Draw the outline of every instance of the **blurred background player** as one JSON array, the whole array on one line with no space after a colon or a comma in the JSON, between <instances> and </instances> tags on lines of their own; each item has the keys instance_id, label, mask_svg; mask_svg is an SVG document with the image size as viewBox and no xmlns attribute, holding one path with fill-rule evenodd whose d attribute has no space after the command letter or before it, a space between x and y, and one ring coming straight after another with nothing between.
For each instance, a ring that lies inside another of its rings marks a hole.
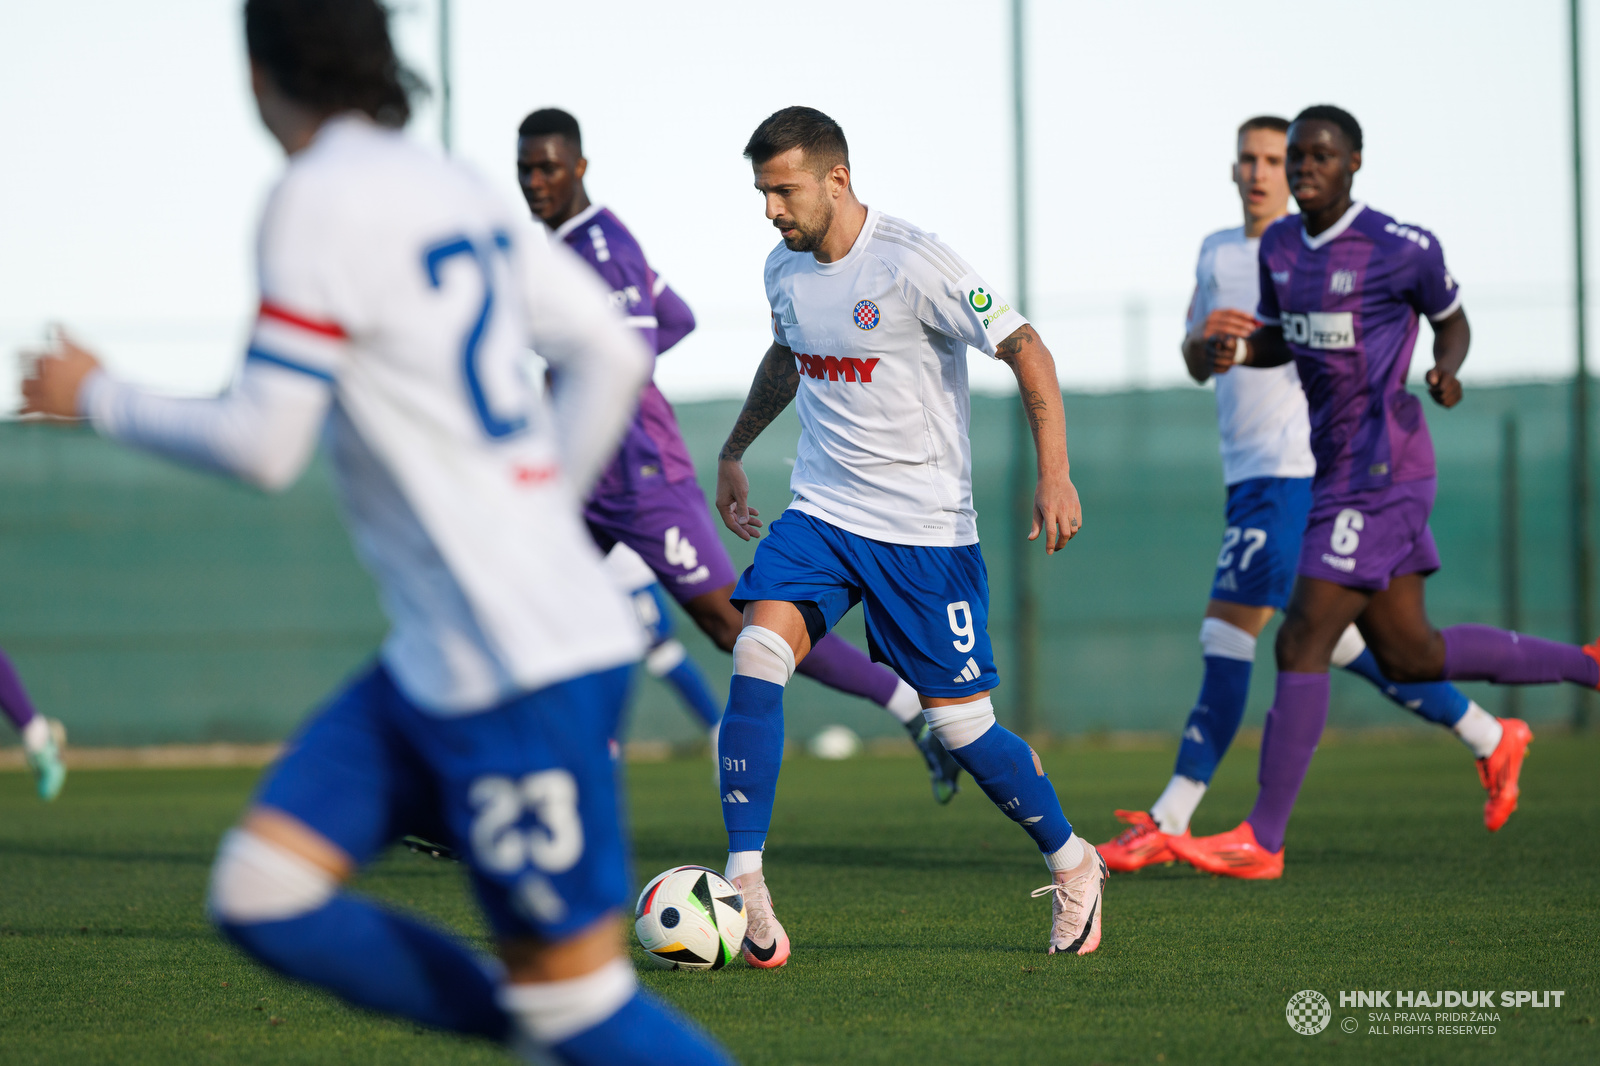
<instances>
[{"instance_id":1,"label":"blurred background player","mask_svg":"<svg viewBox=\"0 0 1600 1066\"><path fill-rule=\"evenodd\" d=\"M263 214L257 256L262 302L245 363L229 392L212 400L163 398L113 378L86 352L64 341L23 385L28 411L87 418L106 437L277 490L293 482L325 432L346 522L392 624L377 661L307 721L266 777L239 827L225 836L212 871L208 910L226 935L265 965L364 1007L503 1042L527 1060L576 1064L729 1062L706 1036L638 990L618 917L631 895L616 773L609 749L643 639L582 525L577 503L615 451L652 357L614 314L589 272L510 211L476 175L403 137L411 79L394 57L384 11L374 0L247 0L244 25L260 118L291 159ZM413 827L465 855L501 961L480 958L453 937L345 890L341 883ZM561 373L549 407L521 372L529 342Z\"/></svg>"},{"instance_id":2,"label":"blurred background player","mask_svg":"<svg viewBox=\"0 0 1600 1066\"><path fill-rule=\"evenodd\" d=\"M672 408L653 381L648 384L622 446L586 505L585 517L603 552L619 541L636 550L699 627L723 650L731 653L742 625L741 613L729 602L735 579L733 565L718 538ZM662 354L693 330L696 322L686 303L651 269L639 244L612 211L590 201L583 181L587 171L578 121L564 110L549 108L529 113L519 128L517 166L519 183L531 211L590 264L612 290L612 300L655 352ZM832 633L821 639L801 668L803 674L840 691L872 700L890 712L906 729L928 765L935 800L946 804L958 789L959 768L923 720L917 693L899 677Z\"/></svg>"},{"instance_id":3,"label":"blurred background player","mask_svg":"<svg viewBox=\"0 0 1600 1066\"><path fill-rule=\"evenodd\" d=\"M648 647L644 660L646 669L651 675L672 685L684 705L707 730L715 753L716 726L720 718L720 708L703 674L689 657L685 648L674 636L674 624L665 593L649 565L628 544L617 542L605 556L606 568L618 589L628 595L647 637Z\"/></svg>"},{"instance_id":4,"label":"blurred background player","mask_svg":"<svg viewBox=\"0 0 1600 1066\"><path fill-rule=\"evenodd\" d=\"M1600 680L1600 649L1579 647L1474 624L1434 629L1425 612L1424 581L1441 564L1428 524L1436 488L1434 451L1420 402L1405 386L1421 315L1432 322L1434 365L1424 377L1433 400L1448 409L1461 401L1460 371L1471 339L1458 284L1448 270L1436 235L1352 201L1351 188L1362 161L1362 129L1348 111L1322 104L1302 111L1288 132L1287 177L1301 213L1268 226L1260 245L1260 326L1245 339L1218 334L1205 342L1216 373L1235 365L1273 368L1294 361L1307 399L1317 471L1293 596L1276 642L1277 684L1263 739L1257 801L1247 821L1228 833L1202 838L1171 838L1174 853L1204 870L1243 878L1280 877L1286 825L1329 711L1328 665L1348 625L1358 624L1385 676L1408 683L1450 678L1530 685L1567 681L1594 688ZM1495 830L1516 807L1520 768L1531 733L1521 720L1507 719L1497 749L1477 765L1487 790L1486 825Z\"/></svg>"},{"instance_id":5,"label":"blurred background player","mask_svg":"<svg viewBox=\"0 0 1600 1066\"><path fill-rule=\"evenodd\" d=\"M64 764L65 730L60 722L37 714L16 669L4 652L0 652L0 709L17 730L28 766L35 776L37 793L42 800L51 801L58 796L64 784L66 773Z\"/></svg>"},{"instance_id":6,"label":"blurred background player","mask_svg":"<svg viewBox=\"0 0 1600 1066\"><path fill-rule=\"evenodd\" d=\"M1258 246L1266 227L1287 213L1289 195L1284 166L1288 120L1262 115L1247 121L1238 129L1232 177L1240 195L1245 225L1212 233L1202 243L1182 354L1196 382L1214 381L1227 499L1226 530L1200 636L1205 666L1200 695L1187 720L1173 777L1149 811L1116 811L1129 828L1099 849L1112 870L1129 871L1175 859L1166 837L1188 833L1190 820L1244 716L1258 637L1275 612L1287 606L1311 500L1312 475L1316 472L1305 396L1293 363L1270 368L1237 368L1214 373L1205 349L1207 336L1246 337L1260 325L1253 315L1259 301ZM1395 685L1382 676L1356 625L1351 625L1334 649L1331 663L1368 679L1396 704L1454 731L1480 761L1491 759L1504 734L1501 723L1447 682Z\"/></svg>"},{"instance_id":7,"label":"blurred background player","mask_svg":"<svg viewBox=\"0 0 1600 1066\"><path fill-rule=\"evenodd\" d=\"M745 540L760 534L741 458L751 443L797 395L801 436L792 478L793 501L762 541L732 596L745 620L734 650L734 673L721 729L723 812L729 839L727 875L741 890L750 919L743 952L752 967L781 967L790 955L790 941L774 913L762 861L783 753L783 688L817 642L860 601L872 648L916 688L932 730L983 791L1036 842L1051 872L1052 926L1048 951L1088 954L1100 944L1104 863L1073 832L1038 758L1025 741L997 724L990 695L998 680L986 627L989 593L971 496L967 346L1004 361L1016 375L1033 433L1039 467L1031 540L1043 535L1047 554L1064 547L1082 523L1077 493L1070 479L1063 408L1052 357L1026 320L948 247L914 226L864 206L853 192L846 137L836 122L812 108L789 107L763 120L745 147L768 217L782 236L764 266L774 337L718 461L717 511L729 529Z\"/></svg>"}]
</instances>

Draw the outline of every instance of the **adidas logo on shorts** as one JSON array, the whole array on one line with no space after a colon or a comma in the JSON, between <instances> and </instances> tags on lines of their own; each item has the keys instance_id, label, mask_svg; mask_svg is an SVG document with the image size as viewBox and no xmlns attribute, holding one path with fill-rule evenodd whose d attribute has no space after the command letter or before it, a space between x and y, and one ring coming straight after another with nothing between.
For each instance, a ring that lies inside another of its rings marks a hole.
<instances>
[{"instance_id":1,"label":"adidas logo on shorts","mask_svg":"<svg viewBox=\"0 0 1600 1066\"><path fill-rule=\"evenodd\" d=\"M960 682L968 682L975 681L980 676L982 672L972 657L969 657L962 671L954 680Z\"/></svg>"}]
</instances>

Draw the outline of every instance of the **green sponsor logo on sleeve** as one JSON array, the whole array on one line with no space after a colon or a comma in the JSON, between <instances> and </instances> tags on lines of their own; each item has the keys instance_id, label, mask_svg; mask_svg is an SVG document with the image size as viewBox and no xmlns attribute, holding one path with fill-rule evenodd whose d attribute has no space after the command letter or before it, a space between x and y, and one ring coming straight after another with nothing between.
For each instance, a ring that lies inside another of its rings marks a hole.
<instances>
[{"instance_id":1,"label":"green sponsor logo on sleeve","mask_svg":"<svg viewBox=\"0 0 1600 1066\"><path fill-rule=\"evenodd\" d=\"M969 291L968 298L969 304L975 312L981 314L989 310L993 302L992 298L982 287Z\"/></svg>"}]
</instances>

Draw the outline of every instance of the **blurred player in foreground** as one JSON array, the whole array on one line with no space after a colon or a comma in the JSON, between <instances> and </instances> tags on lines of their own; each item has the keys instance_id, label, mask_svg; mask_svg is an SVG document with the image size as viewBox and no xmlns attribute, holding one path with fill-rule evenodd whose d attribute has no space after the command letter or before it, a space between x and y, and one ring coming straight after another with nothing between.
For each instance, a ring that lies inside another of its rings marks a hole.
<instances>
[{"instance_id":1,"label":"blurred player in foreground","mask_svg":"<svg viewBox=\"0 0 1600 1066\"><path fill-rule=\"evenodd\" d=\"M65 729L59 721L48 719L36 712L18 673L9 658L0 651L0 710L16 729L21 740L25 759L34 776L38 795L44 801L54 800L60 793L66 777L63 755L65 744Z\"/></svg>"},{"instance_id":2,"label":"blurred player in foreground","mask_svg":"<svg viewBox=\"0 0 1600 1066\"><path fill-rule=\"evenodd\" d=\"M1317 470L1293 595L1276 643L1277 681L1260 757L1260 792L1248 821L1228 833L1202 838L1173 837L1170 845L1178 857L1211 872L1255 879L1281 876L1285 828L1328 714L1330 660L1350 623L1358 625L1385 676L1396 681L1485 680L1503 684L1575 683L1594 688L1600 680L1600 652L1480 625L1434 629L1425 612L1424 581L1441 563L1427 522L1436 492L1435 456L1420 401L1404 387L1421 315L1433 323L1433 365L1425 378L1434 402L1452 408L1463 396L1457 374L1467 354L1471 335L1458 286L1432 232L1396 221L1351 199L1352 179L1362 163L1362 133L1355 119L1339 108L1319 104L1300 113L1288 132L1287 176L1301 213L1268 226L1260 241L1260 327L1243 340L1229 333L1209 336L1205 344L1215 372L1295 363L1307 398ZM1518 773L1529 735L1521 721L1505 720L1500 744L1510 756L1478 763L1491 798L1485 817L1492 828L1516 807Z\"/></svg>"},{"instance_id":3,"label":"blurred player in foreground","mask_svg":"<svg viewBox=\"0 0 1600 1066\"><path fill-rule=\"evenodd\" d=\"M585 517L603 551L620 542L636 550L700 628L725 651L732 652L743 623L739 610L730 602L735 577L732 561L720 543L672 408L652 381L647 387L619 452L586 504ZM519 183L531 211L590 264L612 290L612 300L655 352L664 353L695 328L695 320L688 306L647 263L642 248L613 212L589 200L584 181L587 169L578 121L566 111L550 108L529 113L519 128L517 166ZM960 769L924 721L916 690L843 639L831 634L821 638L799 669L801 673L835 689L872 700L890 712L905 727L927 763L936 800L946 804L955 793ZM717 722L714 710L706 724Z\"/></svg>"},{"instance_id":4,"label":"blurred player in foreground","mask_svg":"<svg viewBox=\"0 0 1600 1066\"><path fill-rule=\"evenodd\" d=\"M642 641L628 605L611 584L580 520L577 503L614 451L648 371L648 355L583 268L506 209L480 178L403 137L409 75L400 69L376 0L247 0L244 17L254 90L263 122L291 158L260 225L258 261L262 302L244 366L229 393L211 400L161 398L117 380L72 344L42 359L24 389L29 411L87 418L106 437L277 490L296 479L325 429L338 490L357 551L377 581L392 627L378 659L302 727L219 849L208 895L211 916L236 944L274 970L328 989L356 1005L503 1042L527 1060L579 1064L728 1062L706 1036L638 990L618 918L631 896L616 772L608 751ZM453 937L342 889L341 884L407 830L417 829L464 854L501 959L480 958ZM562 374L549 408L519 371L529 342Z\"/></svg>"},{"instance_id":5,"label":"blurred player in foreground","mask_svg":"<svg viewBox=\"0 0 1600 1066\"><path fill-rule=\"evenodd\" d=\"M783 688L810 650L859 601L873 648L920 692L926 720L947 749L992 800L1034 839L1052 873L1053 919L1048 951L1087 954L1100 944L1104 866L1095 850L1075 836L1038 758L1025 741L997 724L990 695L998 680L986 627L989 591L971 498L967 346L1004 361L1017 376L1040 464L1031 541L1042 534L1047 554L1064 547L1082 523L1078 495L1070 479L1063 408L1052 357L1027 321L949 248L928 233L862 204L853 192L846 139L836 122L811 108L790 107L762 121L745 147L767 214L783 238L764 267L774 338L720 456L716 507L727 527L745 540L760 534L741 458L752 441L797 395L801 432L792 481L794 500L763 540L732 597L744 613L721 735L723 808L730 852L727 873L744 895L750 922L743 953L753 967L783 966L790 941L776 917L761 865L783 753Z\"/></svg>"},{"instance_id":6,"label":"blurred player in foreground","mask_svg":"<svg viewBox=\"0 0 1600 1066\"><path fill-rule=\"evenodd\" d=\"M1286 214L1289 195L1284 166L1288 121L1263 115L1238 128L1233 176L1244 211L1244 225L1209 235L1202 244L1182 354L1196 382L1214 381L1227 497L1227 526L1200 635L1205 667L1200 694L1186 724L1173 777L1150 811L1116 811L1129 828L1099 849L1111 870L1130 871L1176 858L1166 838L1188 833L1191 818L1244 715L1258 637L1274 613L1287 607L1309 509L1316 462L1311 449L1306 399L1293 363L1270 368L1236 368L1213 374L1205 339L1212 336L1246 337L1260 325L1253 316L1259 300L1258 246L1265 228ZM1490 795L1484 812L1488 828L1497 830L1515 807L1516 774L1529 734L1521 721L1501 723L1447 682L1396 685L1384 678L1355 625L1350 625L1334 649L1331 663L1366 678L1398 705L1454 731L1473 752Z\"/></svg>"}]
</instances>

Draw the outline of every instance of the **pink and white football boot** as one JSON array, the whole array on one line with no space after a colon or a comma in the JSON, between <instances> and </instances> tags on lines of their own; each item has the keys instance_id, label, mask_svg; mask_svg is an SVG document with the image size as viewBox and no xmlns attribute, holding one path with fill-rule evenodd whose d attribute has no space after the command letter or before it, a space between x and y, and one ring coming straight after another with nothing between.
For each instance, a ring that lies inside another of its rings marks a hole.
<instances>
[{"instance_id":1,"label":"pink and white football boot","mask_svg":"<svg viewBox=\"0 0 1600 1066\"><path fill-rule=\"evenodd\" d=\"M1053 954L1060 952L1084 955L1096 950L1101 941L1102 919L1101 907L1104 885L1109 875L1105 862L1096 849L1085 844L1085 858L1074 869L1056 872L1052 884L1033 891L1033 898L1052 893L1053 918L1051 938L1048 953Z\"/></svg>"},{"instance_id":2,"label":"pink and white football boot","mask_svg":"<svg viewBox=\"0 0 1600 1066\"><path fill-rule=\"evenodd\" d=\"M733 878L733 883L743 898L748 925L742 944L742 953L748 965L758 968L776 968L785 965L790 955L790 941L785 931L774 915L772 900L761 870Z\"/></svg>"}]
</instances>

